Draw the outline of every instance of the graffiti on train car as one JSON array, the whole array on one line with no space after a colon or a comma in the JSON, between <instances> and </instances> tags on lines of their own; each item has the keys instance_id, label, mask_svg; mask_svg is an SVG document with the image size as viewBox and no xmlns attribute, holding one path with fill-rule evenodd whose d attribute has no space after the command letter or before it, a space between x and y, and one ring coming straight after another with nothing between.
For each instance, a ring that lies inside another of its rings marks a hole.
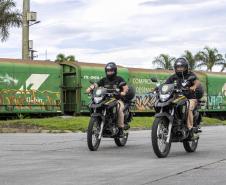
<instances>
[{"instance_id":1,"label":"graffiti on train car","mask_svg":"<svg viewBox=\"0 0 226 185\"><path fill-rule=\"evenodd\" d=\"M60 108L60 93L56 92L44 91L43 92L35 90L18 90L8 89L4 89L0 91L0 102L1 108L3 108L2 106L14 106L18 109L25 109L29 108L30 110L36 107L36 106L40 106L42 110L47 108L44 106L55 106Z\"/></svg>"},{"instance_id":2,"label":"graffiti on train car","mask_svg":"<svg viewBox=\"0 0 226 185\"><path fill-rule=\"evenodd\" d=\"M208 105L210 109L223 109L225 107L226 101L226 84L225 82L221 89L221 92L218 93L218 95L214 95L208 96Z\"/></svg>"},{"instance_id":3,"label":"graffiti on train car","mask_svg":"<svg viewBox=\"0 0 226 185\"><path fill-rule=\"evenodd\" d=\"M6 107L14 107L10 109L16 109L23 110L27 109L31 110L36 109L46 110L50 108L47 106L53 106L58 109L60 109L60 92L40 91L38 90L41 86L47 79L49 76L49 74L31 74L26 78L28 79L21 79L21 77L18 79L14 77L14 78L6 73L5 75L1 75L0 78L0 83L5 84L9 87L7 89L3 88L0 91L0 109L4 109ZM23 82L22 84L20 83Z\"/></svg>"},{"instance_id":4,"label":"graffiti on train car","mask_svg":"<svg viewBox=\"0 0 226 185\"><path fill-rule=\"evenodd\" d=\"M143 87L139 86L141 87L136 87L135 89L137 94L141 95L145 95L149 92L152 92L154 88L150 87L146 87L142 86Z\"/></svg>"},{"instance_id":5,"label":"graffiti on train car","mask_svg":"<svg viewBox=\"0 0 226 185\"><path fill-rule=\"evenodd\" d=\"M4 83L8 85L16 85L18 82L18 80L14 78L7 73L3 76L1 74L0 77L0 83Z\"/></svg>"},{"instance_id":6,"label":"graffiti on train car","mask_svg":"<svg viewBox=\"0 0 226 185\"><path fill-rule=\"evenodd\" d=\"M156 96L155 96L152 94L148 94L144 95L136 96L135 101L135 105L137 110L142 111L148 110L152 110L155 102L156 100Z\"/></svg>"},{"instance_id":7,"label":"graffiti on train car","mask_svg":"<svg viewBox=\"0 0 226 185\"><path fill-rule=\"evenodd\" d=\"M148 111L153 110L153 107L156 100L155 96L151 93L149 92L153 92L153 91L156 86L156 84L152 82L149 76L148 77L138 78L132 78L131 82L133 86L134 86L136 91L135 102L135 109L139 111Z\"/></svg>"},{"instance_id":8,"label":"graffiti on train car","mask_svg":"<svg viewBox=\"0 0 226 185\"><path fill-rule=\"evenodd\" d=\"M208 99L208 105L213 109L220 109L223 104L223 96L209 96Z\"/></svg>"},{"instance_id":9,"label":"graffiti on train car","mask_svg":"<svg viewBox=\"0 0 226 185\"><path fill-rule=\"evenodd\" d=\"M152 84L151 79L141 78L133 78L132 81L133 84L151 84L151 82Z\"/></svg>"}]
</instances>

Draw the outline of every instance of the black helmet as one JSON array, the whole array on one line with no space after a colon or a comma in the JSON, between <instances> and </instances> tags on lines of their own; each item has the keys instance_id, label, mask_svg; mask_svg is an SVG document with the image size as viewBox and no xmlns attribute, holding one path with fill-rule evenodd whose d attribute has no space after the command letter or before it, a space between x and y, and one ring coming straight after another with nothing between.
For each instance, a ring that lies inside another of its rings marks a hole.
<instances>
[{"instance_id":1,"label":"black helmet","mask_svg":"<svg viewBox=\"0 0 226 185\"><path fill-rule=\"evenodd\" d=\"M111 79L115 77L117 74L117 67L115 63L114 62L110 62L108 63L107 63L105 67L105 71L107 78ZM114 72L110 74L107 73L110 71Z\"/></svg>"},{"instance_id":2,"label":"black helmet","mask_svg":"<svg viewBox=\"0 0 226 185\"><path fill-rule=\"evenodd\" d=\"M182 57L183 58L180 58L176 59L175 63L174 64L174 68L175 72L178 77L182 77L187 74L188 74L189 67L189 63L188 63L187 59ZM179 67L183 68L182 70L178 70Z\"/></svg>"}]
</instances>

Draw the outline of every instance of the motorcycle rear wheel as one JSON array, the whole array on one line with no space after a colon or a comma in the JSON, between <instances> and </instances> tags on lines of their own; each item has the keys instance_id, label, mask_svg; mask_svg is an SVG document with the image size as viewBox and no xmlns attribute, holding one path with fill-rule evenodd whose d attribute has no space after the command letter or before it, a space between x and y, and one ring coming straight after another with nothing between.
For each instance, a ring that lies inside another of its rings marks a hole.
<instances>
[{"instance_id":1,"label":"motorcycle rear wheel","mask_svg":"<svg viewBox=\"0 0 226 185\"><path fill-rule=\"evenodd\" d=\"M88 128L87 133L87 142L89 150L94 151L96 151L98 148L100 144L101 139L99 139L100 129L101 122L100 118L96 117L91 117Z\"/></svg>"},{"instance_id":2,"label":"motorcycle rear wheel","mask_svg":"<svg viewBox=\"0 0 226 185\"><path fill-rule=\"evenodd\" d=\"M159 118L155 118L152 128L152 143L153 149L158 158L162 158L167 157L169 153L171 146L171 138L167 144L166 141L168 133L168 129L169 121L165 117L161 117ZM160 146L161 145L163 146Z\"/></svg>"},{"instance_id":3,"label":"motorcycle rear wheel","mask_svg":"<svg viewBox=\"0 0 226 185\"><path fill-rule=\"evenodd\" d=\"M126 133L125 132L124 137L121 138L119 137L114 138L115 144L120 147L125 146L127 142L128 137L128 133Z\"/></svg>"},{"instance_id":4,"label":"motorcycle rear wheel","mask_svg":"<svg viewBox=\"0 0 226 185\"><path fill-rule=\"evenodd\" d=\"M194 152L196 151L198 144L198 140L200 139L196 139L192 141L189 141L185 140L184 139L183 144L185 151L189 153Z\"/></svg>"}]
</instances>

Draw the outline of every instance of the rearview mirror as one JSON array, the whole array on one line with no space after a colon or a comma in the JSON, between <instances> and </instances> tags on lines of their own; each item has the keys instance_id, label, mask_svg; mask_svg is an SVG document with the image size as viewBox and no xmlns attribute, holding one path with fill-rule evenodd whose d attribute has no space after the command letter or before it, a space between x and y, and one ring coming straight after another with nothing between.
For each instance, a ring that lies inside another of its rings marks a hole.
<instances>
[{"instance_id":1,"label":"rearview mirror","mask_svg":"<svg viewBox=\"0 0 226 185\"><path fill-rule=\"evenodd\" d=\"M197 78L194 76L190 76L190 78L189 76L187 80L189 81L193 81Z\"/></svg>"},{"instance_id":2,"label":"rearview mirror","mask_svg":"<svg viewBox=\"0 0 226 185\"><path fill-rule=\"evenodd\" d=\"M96 82L93 80L89 80L90 83L93 84Z\"/></svg>"},{"instance_id":3,"label":"rearview mirror","mask_svg":"<svg viewBox=\"0 0 226 185\"><path fill-rule=\"evenodd\" d=\"M120 88L126 85L126 82L120 82L119 87Z\"/></svg>"},{"instance_id":4,"label":"rearview mirror","mask_svg":"<svg viewBox=\"0 0 226 185\"><path fill-rule=\"evenodd\" d=\"M157 82L158 82L157 78L155 77L151 77L151 81L156 83Z\"/></svg>"}]
</instances>

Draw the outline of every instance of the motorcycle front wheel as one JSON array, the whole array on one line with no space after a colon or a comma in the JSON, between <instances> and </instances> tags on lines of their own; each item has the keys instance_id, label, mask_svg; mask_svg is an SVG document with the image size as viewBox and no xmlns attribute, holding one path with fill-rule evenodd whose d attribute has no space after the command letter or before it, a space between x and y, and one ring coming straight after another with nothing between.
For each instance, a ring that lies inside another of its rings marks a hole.
<instances>
[{"instance_id":1,"label":"motorcycle front wheel","mask_svg":"<svg viewBox=\"0 0 226 185\"><path fill-rule=\"evenodd\" d=\"M114 138L115 144L120 147L125 146L127 142L128 137L128 133L124 133L124 136L120 138L121 137L118 137Z\"/></svg>"},{"instance_id":2,"label":"motorcycle front wheel","mask_svg":"<svg viewBox=\"0 0 226 185\"><path fill-rule=\"evenodd\" d=\"M99 136L101 128L101 119L97 117L91 117L88 128L87 133L87 142L89 150L94 151L96 151L98 148L100 144L101 139L99 139Z\"/></svg>"},{"instance_id":3,"label":"motorcycle front wheel","mask_svg":"<svg viewBox=\"0 0 226 185\"><path fill-rule=\"evenodd\" d=\"M168 132L168 128L169 122L167 118L163 117L158 117L160 118L155 118L154 122L152 126L152 143L153 149L158 158L163 158L168 156L171 146L171 140L170 138L169 143L166 143Z\"/></svg>"}]
</instances>

